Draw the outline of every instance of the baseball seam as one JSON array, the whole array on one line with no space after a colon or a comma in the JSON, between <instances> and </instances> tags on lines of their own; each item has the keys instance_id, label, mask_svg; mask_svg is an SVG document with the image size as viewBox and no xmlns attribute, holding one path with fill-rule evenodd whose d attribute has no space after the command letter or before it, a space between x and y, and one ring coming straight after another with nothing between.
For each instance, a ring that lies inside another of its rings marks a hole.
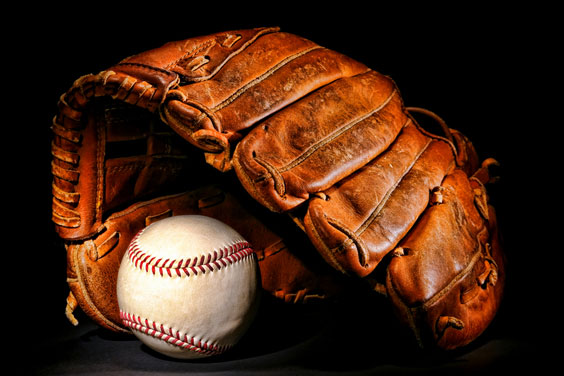
<instances>
[{"instance_id":1,"label":"baseball seam","mask_svg":"<svg viewBox=\"0 0 564 376\"><path fill-rule=\"evenodd\" d=\"M135 315L120 310L120 317L125 326L135 330L183 349L187 349L205 355L217 355L223 353L233 346L230 345L219 345L210 343L194 337L187 334L183 334L179 331L148 319Z\"/></svg>"},{"instance_id":2,"label":"baseball seam","mask_svg":"<svg viewBox=\"0 0 564 376\"><path fill-rule=\"evenodd\" d=\"M160 258L144 252L138 241L140 236L143 231L140 231L134 238L131 243L128 250L128 256L132 264L137 268L154 275L167 276L171 277L175 276L179 277L203 274L221 269L241 261L254 253L249 243L245 241L240 241L209 253L193 258L180 259Z\"/></svg>"}]
</instances>

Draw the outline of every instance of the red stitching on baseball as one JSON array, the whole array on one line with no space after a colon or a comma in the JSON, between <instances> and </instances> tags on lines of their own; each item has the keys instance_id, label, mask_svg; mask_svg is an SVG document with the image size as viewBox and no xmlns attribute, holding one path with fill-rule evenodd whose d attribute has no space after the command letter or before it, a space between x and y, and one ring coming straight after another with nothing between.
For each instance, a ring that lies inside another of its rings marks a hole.
<instances>
[{"instance_id":1,"label":"red stitching on baseball","mask_svg":"<svg viewBox=\"0 0 564 376\"><path fill-rule=\"evenodd\" d=\"M135 267L155 275L165 276L165 274L171 277L176 276L181 277L183 273L186 276L204 274L209 271L219 270L243 260L254 253L249 243L245 241L241 241L219 250L215 250L211 253L197 257L177 260L168 258L163 261L163 258L156 259L156 257L144 252L138 243L139 237L143 231L142 229L132 240L127 253L130 260Z\"/></svg>"},{"instance_id":2,"label":"red stitching on baseball","mask_svg":"<svg viewBox=\"0 0 564 376\"><path fill-rule=\"evenodd\" d=\"M222 353L232 347L232 345L218 345L199 340L196 342L195 337L187 334L182 335L177 329L176 333L172 328L165 327L163 324L159 324L146 318L144 319L139 316L128 313L120 310L120 318L125 326L153 337L169 343L175 346L206 355L217 355Z\"/></svg>"}]
</instances>

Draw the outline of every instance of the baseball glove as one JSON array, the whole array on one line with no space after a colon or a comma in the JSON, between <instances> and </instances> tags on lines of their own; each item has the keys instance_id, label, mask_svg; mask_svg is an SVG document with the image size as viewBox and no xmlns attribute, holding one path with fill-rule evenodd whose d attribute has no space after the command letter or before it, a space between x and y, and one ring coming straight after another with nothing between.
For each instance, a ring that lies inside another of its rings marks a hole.
<instances>
[{"instance_id":1,"label":"baseball glove","mask_svg":"<svg viewBox=\"0 0 564 376\"><path fill-rule=\"evenodd\" d=\"M494 161L488 159L481 164L470 141L427 110L405 107L394 81L359 62L300 37L270 27L226 32L179 41L127 58L104 72L79 79L60 99L60 110L53 125L53 217L59 235L67 242L69 294L67 313L70 319L77 304L101 326L123 332L115 295L115 282L120 260L130 240L142 227L165 216L192 213L212 216L232 226L253 244L259 258L263 289L287 301L302 301L335 296L361 280L388 297L399 319L411 330L420 345L451 349L468 344L483 332L498 311L504 284L504 260L498 237L494 210L489 203L485 185L490 179L488 168ZM431 116L443 127L441 136L425 131L414 118L419 113Z\"/></svg>"}]
</instances>

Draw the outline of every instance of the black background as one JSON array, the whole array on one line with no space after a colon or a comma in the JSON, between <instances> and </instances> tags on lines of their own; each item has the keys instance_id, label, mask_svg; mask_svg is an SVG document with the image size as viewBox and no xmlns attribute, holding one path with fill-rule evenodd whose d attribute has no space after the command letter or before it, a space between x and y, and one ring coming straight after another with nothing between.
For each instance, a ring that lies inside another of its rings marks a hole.
<instances>
[{"instance_id":1,"label":"black background","mask_svg":"<svg viewBox=\"0 0 564 376\"><path fill-rule=\"evenodd\" d=\"M6 17L16 21L4 31L4 82L6 123L4 196L5 234L3 243L12 274L6 283L6 326L17 344L9 361L22 365L34 365L37 371L64 373L69 364L70 374L120 370L118 355L108 357L113 366L105 366L102 359L93 367L80 368L76 364L90 364L89 352L100 355L99 349L105 346L119 354L121 348L136 348L134 343L108 338L88 326L88 319L82 318L82 330L69 327L64 315L66 293L64 249L50 223L50 127L59 96L81 75L102 71L125 57L176 40L227 30L275 25L350 56L395 79L407 105L425 107L441 115L452 128L459 129L472 140L482 158L493 157L501 163L501 181L490 190L497 209L509 259L509 278L505 301L495 324L475 346L457 353L454 359L412 362L415 355L405 349L405 357L385 350L387 341L393 341L393 333L379 332L377 318L364 318L353 325L351 340L369 339L375 352L365 349L359 353L332 348L331 360L319 355L305 362L316 342L308 341L308 320L285 311L286 325L307 334L288 343L289 352L284 352L286 342L270 337L268 343L279 342L278 348L262 343L261 368L272 357L271 373L329 371L383 372L457 370L543 368L553 360L548 352L562 347L546 341L559 338L557 301L562 295L549 277L562 247L557 244L545 245L545 241L559 237L543 208L558 213L559 198L547 188L557 184L558 170L553 169L551 139L558 137L559 120L550 116L555 107L547 103L553 94L547 90L558 77L550 68L553 51L559 48L551 19L554 9L471 5L454 7L400 5L392 10L377 5L315 3L306 11L303 4L263 3L259 12L250 12L255 6L239 4L229 8L213 3L179 7L166 2L135 10L99 4L83 10L67 8L23 9ZM169 370L174 373L192 370L229 372L231 363L252 370L256 353L242 354L243 364L228 358L217 369L212 361L193 369L191 364L172 362L141 351L134 356L149 370ZM341 330L349 330L352 321L363 316L337 310L330 315L330 324L342 317L348 320ZM17 361L15 354L27 355L27 359ZM336 333L337 338L349 338L348 333ZM290 325L292 319L302 320L294 326Z\"/></svg>"}]
</instances>

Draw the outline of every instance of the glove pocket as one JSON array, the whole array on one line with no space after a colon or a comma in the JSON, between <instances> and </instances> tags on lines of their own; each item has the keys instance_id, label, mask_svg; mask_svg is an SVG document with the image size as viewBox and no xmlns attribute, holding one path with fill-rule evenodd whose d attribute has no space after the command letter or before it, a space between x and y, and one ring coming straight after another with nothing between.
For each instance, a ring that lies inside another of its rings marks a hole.
<instances>
[{"instance_id":1,"label":"glove pocket","mask_svg":"<svg viewBox=\"0 0 564 376\"><path fill-rule=\"evenodd\" d=\"M441 200L428 208L415 226L391 254L386 280L386 291L397 315L411 332L420 346L426 348L454 349L472 342L489 326L499 308L504 282L504 269L496 232L492 233L474 203L474 194L466 175L458 170L446 178L441 191Z\"/></svg>"},{"instance_id":2,"label":"glove pocket","mask_svg":"<svg viewBox=\"0 0 564 376\"><path fill-rule=\"evenodd\" d=\"M116 292L117 276L121 261L132 239L139 231L152 223L164 218L176 215L189 214L208 214L214 210L219 211L226 208L226 199L220 190L213 186L207 185L198 189L160 197L146 201L138 202L121 211L112 214L100 227L97 233L84 241L67 243L67 280L71 293L68 300L67 315L71 321L75 322L72 312L76 307L76 303L93 321L102 327L115 332L121 332L126 331L120 318Z\"/></svg>"}]
</instances>

